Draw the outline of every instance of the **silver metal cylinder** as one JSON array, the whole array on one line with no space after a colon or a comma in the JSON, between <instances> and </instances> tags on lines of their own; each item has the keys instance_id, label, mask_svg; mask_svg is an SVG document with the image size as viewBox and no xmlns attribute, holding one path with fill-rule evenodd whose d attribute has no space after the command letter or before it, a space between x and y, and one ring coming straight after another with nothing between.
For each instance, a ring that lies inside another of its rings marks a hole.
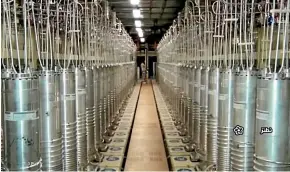
<instances>
[{"instance_id":1,"label":"silver metal cylinder","mask_svg":"<svg viewBox=\"0 0 290 172\"><path fill-rule=\"evenodd\" d=\"M1 91L1 171L5 171L6 170L4 166L5 166L4 162L5 156L4 139L4 116L5 112L4 105L4 95L2 90ZM5 70L2 74L1 72L1 88L3 89L4 87L3 86L4 82L3 81L5 77L6 73L6 72Z\"/></svg>"},{"instance_id":2,"label":"silver metal cylinder","mask_svg":"<svg viewBox=\"0 0 290 172\"><path fill-rule=\"evenodd\" d=\"M219 103L219 114L218 119L217 140L218 151L217 170L220 171L229 171L230 169L230 147L231 139L233 132L232 122L233 114L233 104L234 82L234 71L231 69L224 69L220 74L220 82Z\"/></svg>"},{"instance_id":3,"label":"silver metal cylinder","mask_svg":"<svg viewBox=\"0 0 290 172\"><path fill-rule=\"evenodd\" d=\"M60 85L61 107L60 105L61 113L62 132L63 138L63 170L68 171L73 171L77 170L77 142L76 138L77 134L76 135L77 130L76 111L76 105L75 80L75 76L74 72L68 69L69 70L65 70L61 71L60 78Z\"/></svg>"},{"instance_id":4,"label":"silver metal cylinder","mask_svg":"<svg viewBox=\"0 0 290 172\"><path fill-rule=\"evenodd\" d=\"M37 171L41 170L40 146L39 125L39 91L38 78L28 73L23 73L21 74L12 74L10 78L4 78L3 82L4 104L5 113L4 118L5 152L6 159L5 160L5 164L9 171Z\"/></svg>"},{"instance_id":5,"label":"silver metal cylinder","mask_svg":"<svg viewBox=\"0 0 290 172\"><path fill-rule=\"evenodd\" d=\"M196 77L195 79L196 75L196 67L193 67L191 72L192 80L191 88L189 88L193 91L191 91L192 95L191 93L192 101L192 110L191 108L192 116L192 130L190 131L191 135L192 141L195 141L195 129L194 125L195 121L194 121L195 119L195 115L194 117L196 110L197 106L196 108L197 103L195 99L195 94L196 90L195 85L196 81L195 83Z\"/></svg>"},{"instance_id":6,"label":"silver metal cylinder","mask_svg":"<svg viewBox=\"0 0 290 172\"><path fill-rule=\"evenodd\" d=\"M194 98L193 111L193 115L194 123L193 121L194 133L194 142L198 147L200 144L200 92L201 76L201 72L202 68L200 67L193 69L195 70L194 75L195 73L194 80Z\"/></svg>"},{"instance_id":7,"label":"silver metal cylinder","mask_svg":"<svg viewBox=\"0 0 290 172\"><path fill-rule=\"evenodd\" d=\"M108 128L111 124L111 120L112 122L111 117L112 117L111 114L111 92L112 84L111 86L112 82L112 74L111 67L108 67L106 71L107 71L107 86L106 84L107 90L107 110L106 117L107 117L106 122L106 126L107 130Z\"/></svg>"},{"instance_id":8,"label":"silver metal cylinder","mask_svg":"<svg viewBox=\"0 0 290 172\"><path fill-rule=\"evenodd\" d=\"M96 110L94 100L95 100L94 85L95 80L94 75L94 68L90 67L86 67L85 69L85 73L86 91L86 129L87 135L86 133L87 139L87 158L89 162L90 162L94 161L96 152L96 146L95 142L97 141L98 135L95 134L96 130Z\"/></svg>"},{"instance_id":9,"label":"silver metal cylinder","mask_svg":"<svg viewBox=\"0 0 290 172\"><path fill-rule=\"evenodd\" d=\"M80 68L76 68L75 71L75 78L76 98L76 110L77 130L77 158L78 170L84 170L87 165L88 161L87 156L87 137L86 132L87 134L86 127L86 78L86 74L84 69Z\"/></svg>"},{"instance_id":10,"label":"silver metal cylinder","mask_svg":"<svg viewBox=\"0 0 290 172\"><path fill-rule=\"evenodd\" d=\"M118 118L117 105L117 83L116 76L117 78L116 68L116 64L113 68L113 90L112 101L113 107L112 112L113 110L113 115L117 117L115 118Z\"/></svg>"},{"instance_id":11,"label":"silver metal cylinder","mask_svg":"<svg viewBox=\"0 0 290 172\"><path fill-rule=\"evenodd\" d=\"M62 144L61 121L60 111L59 88L59 74L52 71L42 71L39 77L40 104L40 146L42 161L42 170L47 171L51 170L54 171L62 171L63 166L62 161Z\"/></svg>"},{"instance_id":12,"label":"silver metal cylinder","mask_svg":"<svg viewBox=\"0 0 290 172\"><path fill-rule=\"evenodd\" d=\"M237 73L235 77L234 92L233 117L233 131L231 147L231 167L233 171L252 171L253 169L254 142L254 138L255 120L256 94L257 78L255 71L242 71Z\"/></svg>"},{"instance_id":13,"label":"silver metal cylinder","mask_svg":"<svg viewBox=\"0 0 290 172\"><path fill-rule=\"evenodd\" d=\"M192 90L193 86L193 82L192 69L190 66L187 71L188 80L187 87L187 97L188 95L187 100L187 120L185 121L186 123L188 143L189 142L192 140L192 130L193 124L192 126L193 121L192 119L193 115L192 110L192 98L194 98L190 96L192 96L193 88Z\"/></svg>"},{"instance_id":14,"label":"silver metal cylinder","mask_svg":"<svg viewBox=\"0 0 290 172\"><path fill-rule=\"evenodd\" d=\"M101 119L102 115L102 103L101 98L103 93L101 92L102 86L101 82L102 82L100 78L101 78L101 70L99 67L95 66L94 69L94 103L95 107L98 107L96 111L95 112L95 144L97 148L101 144L102 138L102 133L101 135L102 130Z\"/></svg>"},{"instance_id":15,"label":"silver metal cylinder","mask_svg":"<svg viewBox=\"0 0 290 172\"><path fill-rule=\"evenodd\" d=\"M290 145L289 135L290 133L289 120L290 86L289 80L280 79L279 77L272 76L268 78L262 78L258 79L257 84L257 96L256 113L255 136L255 149L254 170L259 171L290 171L290 155L289 151Z\"/></svg>"},{"instance_id":16,"label":"silver metal cylinder","mask_svg":"<svg viewBox=\"0 0 290 172\"><path fill-rule=\"evenodd\" d=\"M209 108L207 123L207 161L211 163L216 164L217 162L217 128L218 120L219 112L218 114L219 106L219 97L220 77L220 69L218 68L211 68L209 72L209 80L208 101L208 110Z\"/></svg>"},{"instance_id":17,"label":"silver metal cylinder","mask_svg":"<svg viewBox=\"0 0 290 172\"><path fill-rule=\"evenodd\" d=\"M192 152L194 149L194 140L195 142L194 133L194 119L193 115L194 105L194 86L195 70L196 72L195 68L191 67L190 67L188 75L189 79L189 84L188 93L189 97L188 102L188 129L189 143L185 146L185 150L189 152Z\"/></svg>"},{"instance_id":18,"label":"silver metal cylinder","mask_svg":"<svg viewBox=\"0 0 290 172\"><path fill-rule=\"evenodd\" d=\"M209 77L209 68L204 68L201 70L201 74L200 97L200 145L199 147L202 152L206 155L207 151L207 124L208 106L208 95ZM206 159L206 156L203 158Z\"/></svg>"},{"instance_id":19,"label":"silver metal cylinder","mask_svg":"<svg viewBox=\"0 0 290 172\"><path fill-rule=\"evenodd\" d=\"M107 85L108 86L107 67L105 67L101 69L102 71L100 76L100 80L102 87L100 91L101 92L103 92L103 94L101 98L103 108L101 109L103 110L101 116L101 124L102 128L101 132L102 134L106 133L107 129L107 109L108 111L107 106L108 101L107 103L108 96L107 98L108 89Z\"/></svg>"}]
</instances>

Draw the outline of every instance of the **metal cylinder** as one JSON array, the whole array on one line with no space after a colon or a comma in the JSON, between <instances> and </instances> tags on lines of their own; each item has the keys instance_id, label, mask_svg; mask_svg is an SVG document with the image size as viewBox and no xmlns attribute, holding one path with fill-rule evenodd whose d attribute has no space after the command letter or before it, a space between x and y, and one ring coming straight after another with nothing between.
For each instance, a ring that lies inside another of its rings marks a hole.
<instances>
[{"instance_id":1,"label":"metal cylinder","mask_svg":"<svg viewBox=\"0 0 290 172\"><path fill-rule=\"evenodd\" d=\"M1 171L5 171L6 170L4 166L5 166L4 162L5 156L4 139L4 116L5 112L4 105L4 95L2 89L1 91ZM6 76L5 76L7 71L4 71L4 73L2 68L1 79L2 79L1 82L1 87L3 90L4 86L3 88L4 82L4 78L6 78Z\"/></svg>"},{"instance_id":2,"label":"metal cylinder","mask_svg":"<svg viewBox=\"0 0 290 172\"><path fill-rule=\"evenodd\" d=\"M199 146L201 151L206 155L207 151L207 124L208 106L208 94L209 76L209 68L204 68L201 70L200 89L200 146ZM206 159L206 157L203 158Z\"/></svg>"},{"instance_id":3,"label":"metal cylinder","mask_svg":"<svg viewBox=\"0 0 290 172\"><path fill-rule=\"evenodd\" d=\"M106 131L106 111L107 109L106 104L107 102L105 88L105 78L105 66L99 66L97 72L98 72L97 79L97 85L95 93L96 97L97 95L99 110L96 121L97 126L95 127L99 129L98 133L99 137L98 135L100 141L98 141L98 148L102 151L103 151L107 148L104 148L105 146L103 142L105 137L104 138L104 134Z\"/></svg>"},{"instance_id":4,"label":"metal cylinder","mask_svg":"<svg viewBox=\"0 0 290 172\"><path fill-rule=\"evenodd\" d=\"M84 69L80 68L76 68L75 71L75 78L76 98L76 110L77 130L77 158L78 170L84 170L87 165L88 161L87 156L87 137L86 132L87 134L86 127L86 78L86 74Z\"/></svg>"},{"instance_id":5,"label":"metal cylinder","mask_svg":"<svg viewBox=\"0 0 290 172\"><path fill-rule=\"evenodd\" d=\"M192 69L190 66L187 71L188 80L187 91L187 119L186 121L188 142L190 142L192 139L192 126L193 128L192 122L193 124L192 115L193 115L192 112L192 96L191 98L193 90L192 87L193 89L193 84L192 80L193 78L192 73Z\"/></svg>"},{"instance_id":6,"label":"metal cylinder","mask_svg":"<svg viewBox=\"0 0 290 172\"><path fill-rule=\"evenodd\" d=\"M116 124L119 119L118 120L118 115L116 111L117 106L116 105L116 80L115 65L113 65L111 71L112 69L112 84L111 84L112 86L110 95L111 99L111 111L110 109L111 113L111 117L112 123L113 121L115 126Z\"/></svg>"},{"instance_id":7,"label":"metal cylinder","mask_svg":"<svg viewBox=\"0 0 290 172\"><path fill-rule=\"evenodd\" d=\"M96 110L94 100L95 100L94 85L95 80L94 75L94 68L90 67L86 67L85 69L85 73L86 91L86 129L87 135L86 133L87 139L87 158L89 162L91 162L95 159L94 157L96 153L96 145L95 143L97 140L98 135L95 135L96 129L95 124L96 126L96 114L95 116Z\"/></svg>"},{"instance_id":8,"label":"metal cylinder","mask_svg":"<svg viewBox=\"0 0 290 172\"><path fill-rule=\"evenodd\" d=\"M112 112L113 110L113 115L117 117L115 118L118 118L117 105L117 79L116 81L117 76L116 69L116 64L113 68L113 86L112 101L113 107Z\"/></svg>"},{"instance_id":9,"label":"metal cylinder","mask_svg":"<svg viewBox=\"0 0 290 172\"><path fill-rule=\"evenodd\" d=\"M218 152L217 169L219 171L229 171L230 169L230 148L231 138L233 133L232 129L233 129L232 125L233 109L233 104L234 82L234 71L231 69L224 69L220 74L220 82L219 103L219 114L218 118L217 139Z\"/></svg>"},{"instance_id":10,"label":"metal cylinder","mask_svg":"<svg viewBox=\"0 0 290 172\"><path fill-rule=\"evenodd\" d=\"M255 71L241 71L235 75L234 93L233 116L233 131L231 147L231 166L232 170L237 171L252 171L253 169L254 142L255 117L256 98L256 94L257 78Z\"/></svg>"},{"instance_id":11,"label":"metal cylinder","mask_svg":"<svg viewBox=\"0 0 290 172\"><path fill-rule=\"evenodd\" d=\"M95 144L97 148L101 143L102 136L101 134L102 128L101 121L102 107L101 103L102 105L101 97L103 93L100 91L102 87L101 82L102 82L100 78L101 74L101 69L97 66L95 66L94 69L94 103L95 107L98 107L98 110L95 111Z\"/></svg>"},{"instance_id":12,"label":"metal cylinder","mask_svg":"<svg viewBox=\"0 0 290 172\"><path fill-rule=\"evenodd\" d=\"M37 171L41 170L40 146L39 125L39 91L38 78L29 73L24 73L20 74L11 74L11 78L3 78L4 107L4 120L5 156L6 156L5 163L6 167L11 171Z\"/></svg>"},{"instance_id":13,"label":"metal cylinder","mask_svg":"<svg viewBox=\"0 0 290 172\"><path fill-rule=\"evenodd\" d=\"M101 87L100 92L103 92L103 94L101 98L103 108L101 109L103 110L101 114L101 124L102 128L101 132L103 136L104 132L105 134L107 130L107 122L108 118L107 113L107 102L108 104L107 99L108 99L107 94L108 96L107 92L108 88L107 86L108 86L107 67L104 67L100 70L102 70L100 77L102 88Z\"/></svg>"},{"instance_id":14,"label":"metal cylinder","mask_svg":"<svg viewBox=\"0 0 290 172\"><path fill-rule=\"evenodd\" d=\"M60 105L61 113L62 132L63 138L63 170L68 171L73 171L77 170L77 142L76 138L77 134L76 135L77 130L76 111L76 95L75 90L75 76L74 72L68 69L66 70L62 70L60 76L60 85L61 107Z\"/></svg>"},{"instance_id":15,"label":"metal cylinder","mask_svg":"<svg viewBox=\"0 0 290 172\"><path fill-rule=\"evenodd\" d=\"M111 96L112 80L112 76L111 67L108 67L107 70L107 87L106 85L107 89L107 103L106 101L107 106L107 110L106 117L107 115L106 124L106 128L108 128L111 124L111 120L112 122L111 117L112 117L111 114Z\"/></svg>"},{"instance_id":16,"label":"metal cylinder","mask_svg":"<svg viewBox=\"0 0 290 172\"><path fill-rule=\"evenodd\" d=\"M200 144L200 92L201 76L201 72L202 68L200 67L193 69L195 70L194 75L195 73L194 80L194 98L193 111L193 115L194 123L193 121L194 133L194 143L199 146Z\"/></svg>"},{"instance_id":17,"label":"metal cylinder","mask_svg":"<svg viewBox=\"0 0 290 172\"><path fill-rule=\"evenodd\" d=\"M192 107L191 105L192 109L191 108L192 116L192 127L190 132L191 134L192 142L195 141L195 130L194 123L195 117L194 115L196 114L194 114L196 110L194 109L196 109L196 105L197 103L195 101L195 91L196 93L195 88L196 90L195 85L196 67L193 67L191 73L192 78L190 90L193 90L191 91L192 103Z\"/></svg>"},{"instance_id":18,"label":"metal cylinder","mask_svg":"<svg viewBox=\"0 0 290 172\"><path fill-rule=\"evenodd\" d=\"M262 78L258 79L257 84L256 118L255 131L255 149L254 170L259 171L290 171L290 156L289 149L290 143L289 136L290 132L289 121L289 117L290 85L289 80L281 79L277 76L273 76L268 78Z\"/></svg>"},{"instance_id":19,"label":"metal cylinder","mask_svg":"<svg viewBox=\"0 0 290 172\"><path fill-rule=\"evenodd\" d=\"M189 85L188 92L188 97L189 95L188 102L188 121L187 126L188 124L188 129L189 143L185 146L185 150L189 152L192 152L194 148L194 120L193 116L194 100L194 85L195 69L192 67L191 66L188 72Z\"/></svg>"},{"instance_id":20,"label":"metal cylinder","mask_svg":"<svg viewBox=\"0 0 290 172\"><path fill-rule=\"evenodd\" d=\"M50 170L57 171L62 171L62 144L61 121L60 111L59 90L59 74L52 71L42 71L39 77L40 103L40 142L41 142L40 146L42 161L42 170L46 171Z\"/></svg>"},{"instance_id":21,"label":"metal cylinder","mask_svg":"<svg viewBox=\"0 0 290 172\"><path fill-rule=\"evenodd\" d=\"M216 164L217 162L217 128L218 120L219 112L218 114L219 105L219 101L220 73L220 69L218 68L211 68L209 72L209 80L208 101L208 106L209 112L208 110L207 129L207 161L211 163Z\"/></svg>"}]
</instances>

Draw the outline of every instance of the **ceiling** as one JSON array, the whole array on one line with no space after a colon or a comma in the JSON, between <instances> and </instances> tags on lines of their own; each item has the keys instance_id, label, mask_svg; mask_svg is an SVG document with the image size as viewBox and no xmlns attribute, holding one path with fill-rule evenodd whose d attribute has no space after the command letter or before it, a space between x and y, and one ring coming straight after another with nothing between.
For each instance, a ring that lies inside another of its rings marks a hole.
<instances>
[{"instance_id":1,"label":"ceiling","mask_svg":"<svg viewBox=\"0 0 290 172\"><path fill-rule=\"evenodd\" d=\"M184 6L186 0L140 0L140 4L136 6L131 4L129 0L108 0L112 9L112 10L116 12L117 16L122 22L128 32L136 43L140 42L134 23L135 19L133 16L133 9L140 9L142 17L141 19L143 32L144 32L144 37L147 43L151 44L155 42L159 42L165 32L172 24L173 20L177 18L178 12L180 12Z\"/></svg>"}]
</instances>

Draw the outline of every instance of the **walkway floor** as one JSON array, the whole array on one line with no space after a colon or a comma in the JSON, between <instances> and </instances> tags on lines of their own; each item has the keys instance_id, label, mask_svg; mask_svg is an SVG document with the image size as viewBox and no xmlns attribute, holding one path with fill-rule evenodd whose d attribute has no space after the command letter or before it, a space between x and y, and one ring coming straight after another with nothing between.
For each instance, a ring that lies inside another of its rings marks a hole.
<instances>
[{"instance_id":1,"label":"walkway floor","mask_svg":"<svg viewBox=\"0 0 290 172\"><path fill-rule=\"evenodd\" d=\"M134 124L128 151L127 158L124 171L169 171L168 165L166 157L165 149L158 117L156 106L151 83L146 84L142 84L139 100L136 111Z\"/></svg>"}]
</instances>

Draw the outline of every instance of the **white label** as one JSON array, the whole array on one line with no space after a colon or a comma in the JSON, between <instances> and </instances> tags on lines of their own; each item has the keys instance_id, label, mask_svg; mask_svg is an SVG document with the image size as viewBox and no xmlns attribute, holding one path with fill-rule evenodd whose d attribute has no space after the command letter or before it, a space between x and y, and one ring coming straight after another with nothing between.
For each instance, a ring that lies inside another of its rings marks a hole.
<instances>
[{"instance_id":1,"label":"white label","mask_svg":"<svg viewBox=\"0 0 290 172\"><path fill-rule=\"evenodd\" d=\"M270 114L266 113L256 112L256 118L262 120L267 120L269 115Z\"/></svg>"},{"instance_id":2,"label":"white label","mask_svg":"<svg viewBox=\"0 0 290 172\"><path fill-rule=\"evenodd\" d=\"M78 88L77 93L82 95L85 94L86 94L86 89L79 89Z\"/></svg>"},{"instance_id":3,"label":"white label","mask_svg":"<svg viewBox=\"0 0 290 172\"><path fill-rule=\"evenodd\" d=\"M200 90L205 90L205 85L201 85L200 88Z\"/></svg>"},{"instance_id":4,"label":"white label","mask_svg":"<svg viewBox=\"0 0 290 172\"><path fill-rule=\"evenodd\" d=\"M196 87L199 87L199 84L198 83L194 83L195 88Z\"/></svg>"},{"instance_id":5,"label":"white label","mask_svg":"<svg viewBox=\"0 0 290 172\"><path fill-rule=\"evenodd\" d=\"M235 109L245 109L245 104L240 104L234 103L233 106Z\"/></svg>"},{"instance_id":6,"label":"white label","mask_svg":"<svg viewBox=\"0 0 290 172\"><path fill-rule=\"evenodd\" d=\"M216 91L217 90L208 90L208 92L210 95L214 95Z\"/></svg>"},{"instance_id":7,"label":"white label","mask_svg":"<svg viewBox=\"0 0 290 172\"><path fill-rule=\"evenodd\" d=\"M219 96L219 100L226 100L227 94L220 94Z\"/></svg>"},{"instance_id":8,"label":"white label","mask_svg":"<svg viewBox=\"0 0 290 172\"><path fill-rule=\"evenodd\" d=\"M75 94L69 94L65 95L61 98L64 98L61 100L67 101L71 100L75 100L76 98Z\"/></svg>"},{"instance_id":9,"label":"white label","mask_svg":"<svg viewBox=\"0 0 290 172\"><path fill-rule=\"evenodd\" d=\"M38 119L37 114L36 116L36 112L23 112L25 113L17 112L11 112L9 113L5 113L5 120L10 121L17 121L30 120L34 120Z\"/></svg>"}]
</instances>

